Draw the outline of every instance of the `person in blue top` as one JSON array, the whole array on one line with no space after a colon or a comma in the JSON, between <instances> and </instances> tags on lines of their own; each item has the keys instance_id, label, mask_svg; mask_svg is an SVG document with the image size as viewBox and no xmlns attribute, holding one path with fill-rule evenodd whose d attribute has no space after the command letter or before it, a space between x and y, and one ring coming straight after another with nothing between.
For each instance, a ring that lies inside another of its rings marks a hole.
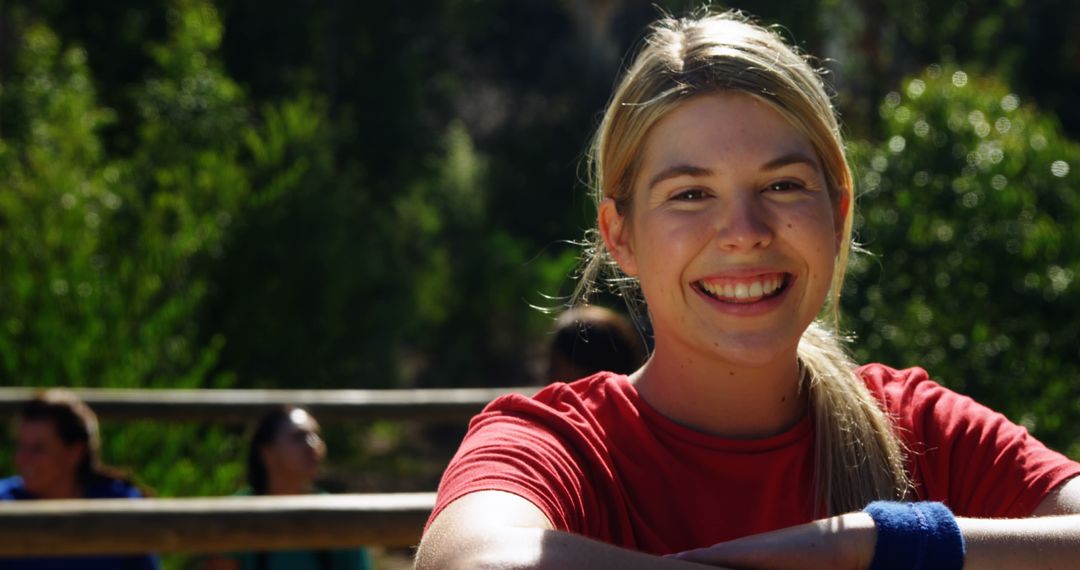
<instances>
[{"instance_id":1,"label":"person in blue top","mask_svg":"<svg viewBox=\"0 0 1080 570\"><path fill-rule=\"evenodd\" d=\"M128 476L113 468L103 465L100 459L100 443L97 420L93 412L69 390L54 389L40 392L20 409L16 426L14 461L18 475L0 480L0 500L22 500L124 498L140 498L144 495ZM147 554L132 556L97 556L18 558L0 558L0 570L78 569L83 570L155 570L161 567L156 555Z\"/></svg>"},{"instance_id":2,"label":"person in blue top","mask_svg":"<svg viewBox=\"0 0 1080 570\"><path fill-rule=\"evenodd\" d=\"M314 484L326 454L326 447L321 437L319 424L306 410L286 405L275 409L264 415L257 425L249 445L247 460L247 473L248 487L240 491L238 495L284 495L325 494ZM372 565L368 552L362 548L326 550L279 550L255 552L240 552L206 558L203 570L372 570Z\"/></svg>"}]
</instances>

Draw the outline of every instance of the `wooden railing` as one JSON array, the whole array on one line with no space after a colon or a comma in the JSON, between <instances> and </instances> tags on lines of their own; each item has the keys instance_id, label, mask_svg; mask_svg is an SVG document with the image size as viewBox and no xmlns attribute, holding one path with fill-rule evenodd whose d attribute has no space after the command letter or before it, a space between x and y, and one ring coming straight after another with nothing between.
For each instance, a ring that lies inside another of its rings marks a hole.
<instances>
[{"instance_id":1,"label":"wooden railing","mask_svg":"<svg viewBox=\"0 0 1080 570\"><path fill-rule=\"evenodd\" d=\"M415 546L435 500L434 493L397 493L279 497L247 497L22 501L0 502L0 556L18 556L159 553L179 552L204 553L267 549L351 547L360 545ZM252 420L283 402L304 407L321 420L365 420L390 419L426 421L463 420L475 414L494 398L509 393L531 394L536 388L378 390L184 390L80 388L72 390L102 418L178 421L230 422ZM36 391L31 388L0 388L0 417L12 416Z\"/></svg>"},{"instance_id":2,"label":"wooden railing","mask_svg":"<svg viewBox=\"0 0 1080 570\"><path fill-rule=\"evenodd\" d=\"M363 545L408 546L418 542L424 524L434 504L434 493L403 493L399 494L375 494L165 499L121 499L22 501L0 503L0 556L20 556L161 553L175 552L204 553L269 549L353 547Z\"/></svg>"},{"instance_id":3,"label":"wooden railing","mask_svg":"<svg viewBox=\"0 0 1080 570\"><path fill-rule=\"evenodd\" d=\"M489 402L499 396L510 393L532 394L537 388L485 388L386 390L337 390L139 389L80 388L72 390L101 417L113 419L146 419L220 422L241 421L257 418L275 406L286 403L306 408L318 419L350 420L407 419L430 421L465 419L478 412ZM0 416L12 416L24 402L31 398L35 390L31 388L0 388Z\"/></svg>"}]
</instances>

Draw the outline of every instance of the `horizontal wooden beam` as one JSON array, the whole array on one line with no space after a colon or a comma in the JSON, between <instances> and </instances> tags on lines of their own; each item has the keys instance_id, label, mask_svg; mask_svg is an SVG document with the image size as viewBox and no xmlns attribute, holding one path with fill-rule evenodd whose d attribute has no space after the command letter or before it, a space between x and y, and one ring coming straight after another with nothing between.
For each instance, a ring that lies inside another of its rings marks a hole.
<instances>
[{"instance_id":1,"label":"horizontal wooden beam","mask_svg":"<svg viewBox=\"0 0 1080 570\"><path fill-rule=\"evenodd\" d=\"M435 493L405 493L401 494L375 494L238 497L171 499L124 499L17 501L0 504L0 556L18 556L162 553L175 552L200 553L301 548L336 548L367 545L408 546L418 543L424 524L434 505Z\"/></svg>"},{"instance_id":2,"label":"horizontal wooden beam","mask_svg":"<svg viewBox=\"0 0 1080 570\"><path fill-rule=\"evenodd\" d=\"M283 390L237 389L134 389L80 388L72 390L101 417L113 419L196 420L215 422L245 421L256 418L280 404L291 404L307 408L318 419L346 420L409 419L432 421L465 419L477 413L491 400L509 393L533 394L538 388L515 388L403 389L387 390ZM0 416L11 416L34 394L34 388L0 388Z\"/></svg>"}]
</instances>

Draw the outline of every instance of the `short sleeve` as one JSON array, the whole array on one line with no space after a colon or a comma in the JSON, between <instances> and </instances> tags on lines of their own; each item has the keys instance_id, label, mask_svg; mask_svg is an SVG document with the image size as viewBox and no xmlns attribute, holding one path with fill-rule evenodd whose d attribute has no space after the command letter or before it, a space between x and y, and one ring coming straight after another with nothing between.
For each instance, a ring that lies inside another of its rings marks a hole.
<instances>
[{"instance_id":1,"label":"short sleeve","mask_svg":"<svg viewBox=\"0 0 1080 570\"><path fill-rule=\"evenodd\" d=\"M17 495L17 490L21 488L21 481L17 476L9 477L8 478L0 479L0 501L15 500L19 498Z\"/></svg>"},{"instance_id":2,"label":"short sleeve","mask_svg":"<svg viewBox=\"0 0 1080 570\"><path fill-rule=\"evenodd\" d=\"M562 413L544 404L519 395L510 395L496 400L474 419L458 451L445 471L439 486L436 503L428 524L450 503L469 493L488 490L509 492L528 500L543 512L556 529L580 533L586 510L584 497L588 492L581 456L574 448L581 444L571 421Z\"/></svg>"},{"instance_id":3,"label":"short sleeve","mask_svg":"<svg viewBox=\"0 0 1080 570\"><path fill-rule=\"evenodd\" d=\"M1046 447L1023 427L968 397L949 390L930 380L924 370L916 368L900 371L879 366L863 368L863 375L872 391L877 391L896 422L899 434L909 449L909 460L922 499L943 501L960 516L992 518L1028 517L1053 489L1080 473L1080 464Z\"/></svg>"},{"instance_id":4,"label":"short sleeve","mask_svg":"<svg viewBox=\"0 0 1080 570\"><path fill-rule=\"evenodd\" d=\"M140 489L134 485L123 485L121 491L123 498L139 499L144 498L144 496Z\"/></svg>"}]
</instances>

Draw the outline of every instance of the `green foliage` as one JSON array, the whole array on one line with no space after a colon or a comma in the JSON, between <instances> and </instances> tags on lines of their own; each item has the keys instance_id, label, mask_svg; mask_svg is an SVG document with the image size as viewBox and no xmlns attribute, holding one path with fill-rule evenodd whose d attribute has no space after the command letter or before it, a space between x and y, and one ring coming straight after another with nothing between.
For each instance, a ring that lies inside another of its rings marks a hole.
<instances>
[{"instance_id":1,"label":"green foliage","mask_svg":"<svg viewBox=\"0 0 1080 570\"><path fill-rule=\"evenodd\" d=\"M308 165L276 150L295 144L289 138L304 139L324 123L314 105L303 101L265 107L265 126L251 118L242 90L224 74L214 55L222 30L211 3L183 0L171 6L169 39L151 47L156 64L140 84L128 90L138 115L134 149L128 154L107 151L101 136L114 114L99 105L83 50L65 45L41 22L25 22L16 72L4 84L2 104L5 111L0 156L5 191L0 196L0 317L0 379L11 385L199 388L228 386L235 380L227 371L216 371L225 338L217 333L202 335L199 326L214 265L225 256L232 221L254 205L271 201L292 188L288 183ZM161 496L225 494L235 489L240 469L237 434L220 428L139 424L104 425L104 460L130 468ZM255 183L266 183L265 189L253 190Z\"/></svg>"},{"instance_id":2,"label":"green foliage","mask_svg":"<svg viewBox=\"0 0 1080 570\"><path fill-rule=\"evenodd\" d=\"M5 334L0 339L3 375L15 379L20 372L34 371L33 380L47 383L69 373L80 373L86 364L61 358L62 352L88 355L95 340L108 335L104 322L86 323L84 317L94 305L113 305L104 270L93 256L122 200L108 185L116 170L105 172L95 131L110 118L108 111L94 107L94 93L85 71L84 54L77 50L61 52L58 40L46 28L32 27L25 32L25 45L19 65L23 80L5 85L3 103L18 119L7 124L0 152L0 167L6 175L6 189L0 197L0 267L6 278L0 285L0 295L6 301L0 309ZM80 342L55 342L72 327L82 329Z\"/></svg>"},{"instance_id":3,"label":"green foliage","mask_svg":"<svg viewBox=\"0 0 1080 570\"><path fill-rule=\"evenodd\" d=\"M227 149L163 145L164 131L173 136L182 129L144 128L138 153L128 157L105 157L98 133L112 115L98 105L81 48L62 49L59 40L43 25L26 28L17 77L5 87L3 104L25 120L7 125L0 157L7 183L0 207L0 258L5 274L0 291L6 301L0 311L6 334L0 336L0 372L13 383L127 386L148 386L160 382L172 386L198 386L215 359L220 340L198 346L191 342L194 331L191 320L206 287L205 280L191 268L221 244L222 214L234 209L247 190ZM146 107L161 109L186 105L186 94L164 92L169 85L182 85L191 78L161 76L137 99L152 100Z\"/></svg>"},{"instance_id":4,"label":"green foliage","mask_svg":"<svg viewBox=\"0 0 1080 570\"><path fill-rule=\"evenodd\" d=\"M861 361L878 360L900 366L921 365L949 385L1018 420L1054 447L1080 452L1080 400L1075 389L1080 370L1080 287L1075 280L1080 268L1080 147L1063 136L1057 123L992 79L970 76L959 69L931 66L922 74L905 82L902 92L889 93L881 107L881 143L853 145L853 160L862 183L861 212L856 220L858 236L872 255L857 258L844 305L859 339L857 355Z\"/></svg>"}]
</instances>

